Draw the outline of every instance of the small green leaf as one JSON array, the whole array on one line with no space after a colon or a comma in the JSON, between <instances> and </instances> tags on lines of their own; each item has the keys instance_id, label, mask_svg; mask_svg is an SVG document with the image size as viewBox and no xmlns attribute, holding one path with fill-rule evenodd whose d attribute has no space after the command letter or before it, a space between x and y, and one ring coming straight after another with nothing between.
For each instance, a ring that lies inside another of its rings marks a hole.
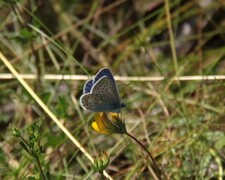
<instances>
[{"instance_id":1,"label":"small green leaf","mask_svg":"<svg viewBox=\"0 0 225 180\"><path fill-rule=\"evenodd\" d=\"M52 92L44 92L46 93L42 93L40 96L42 100L44 103L48 103L49 99L50 99L52 94L50 93Z\"/></svg>"},{"instance_id":2,"label":"small green leaf","mask_svg":"<svg viewBox=\"0 0 225 180\"><path fill-rule=\"evenodd\" d=\"M36 180L38 179L33 176L30 176L26 178L29 180Z\"/></svg>"},{"instance_id":3,"label":"small green leaf","mask_svg":"<svg viewBox=\"0 0 225 180\"><path fill-rule=\"evenodd\" d=\"M20 33L20 37L25 40L28 40L33 38L33 36L32 31L31 33L28 29L24 28L22 29L21 29L19 33Z\"/></svg>"},{"instance_id":4,"label":"small green leaf","mask_svg":"<svg viewBox=\"0 0 225 180\"><path fill-rule=\"evenodd\" d=\"M31 155L30 151L27 146L24 142L20 142L20 144L25 151L27 151L27 153L29 153Z\"/></svg>"},{"instance_id":5,"label":"small green leaf","mask_svg":"<svg viewBox=\"0 0 225 180\"><path fill-rule=\"evenodd\" d=\"M15 127L11 127L11 131L13 136L16 137L21 137L21 135L19 129L18 129Z\"/></svg>"},{"instance_id":6,"label":"small green leaf","mask_svg":"<svg viewBox=\"0 0 225 180\"><path fill-rule=\"evenodd\" d=\"M18 3L20 0L4 0L4 2L12 4Z\"/></svg>"}]
</instances>

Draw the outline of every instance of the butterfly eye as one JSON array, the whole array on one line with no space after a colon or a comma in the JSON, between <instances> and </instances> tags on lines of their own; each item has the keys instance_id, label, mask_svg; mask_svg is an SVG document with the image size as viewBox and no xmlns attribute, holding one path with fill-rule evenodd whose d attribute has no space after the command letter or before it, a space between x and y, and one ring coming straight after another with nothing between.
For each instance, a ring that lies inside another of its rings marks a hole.
<instances>
[{"instance_id":1,"label":"butterfly eye","mask_svg":"<svg viewBox=\"0 0 225 180\"><path fill-rule=\"evenodd\" d=\"M121 108L125 108L126 106L126 104L122 102L121 102L120 106L121 104Z\"/></svg>"}]
</instances>

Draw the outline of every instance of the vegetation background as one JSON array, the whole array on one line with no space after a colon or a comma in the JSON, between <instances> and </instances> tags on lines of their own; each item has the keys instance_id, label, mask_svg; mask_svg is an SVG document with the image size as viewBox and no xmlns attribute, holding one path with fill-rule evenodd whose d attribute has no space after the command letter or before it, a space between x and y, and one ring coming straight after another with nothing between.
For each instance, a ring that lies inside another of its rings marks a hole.
<instances>
[{"instance_id":1,"label":"vegetation background","mask_svg":"<svg viewBox=\"0 0 225 180\"><path fill-rule=\"evenodd\" d=\"M37 74L37 78L25 80L62 123L93 157L103 150L110 156L110 163L106 170L113 179L152 179L145 153L129 138L119 134L105 136L94 132L90 126L94 114L83 111L79 105L79 98L82 93L82 87L86 78L74 80L58 79L56 75L86 75L90 77L103 67L109 67L118 80L117 82L121 98L127 103L127 108L122 112L128 131L143 143L151 152L160 168L170 177L174 179L224 179L225 147L224 125L225 85L224 80L216 78L216 75L225 75L225 2L221 0L192 0L188 1L180 0L97 0L93 1L69 0L65 1L41 0L37 1L21 0L5 0L0 2L0 51L20 74ZM47 179L93 179L100 178L99 174L94 172L88 158L76 147L59 127L43 110L23 87L20 81L10 76L11 72L0 59L0 69L0 179L41 179L40 166ZM186 81L171 81L173 77L188 76L214 75L211 80L202 79L196 81L192 76ZM160 77L164 76L165 80L148 81L131 81L128 77ZM45 79L45 75L54 74L53 80Z\"/></svg>"}]
</instances>

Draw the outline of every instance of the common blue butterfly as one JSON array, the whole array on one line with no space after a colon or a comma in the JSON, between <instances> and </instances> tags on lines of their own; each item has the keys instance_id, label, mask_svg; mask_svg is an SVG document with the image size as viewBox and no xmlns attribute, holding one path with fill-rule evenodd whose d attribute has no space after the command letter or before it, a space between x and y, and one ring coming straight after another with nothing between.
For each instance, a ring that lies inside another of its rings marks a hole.
<instances>
[{"instance_id":1,"label":"common blue butterfly","mask_svg":"<svg viewBox=\"0 0 225 180\"><path fill-rule=\"evenodd\" d=\"M111 72L108 68L104 68L100 70L99 70L95 77L85 82L83 90L83 94L80 98L80 101L81 107L87 110L95 112L120 112L121 108L125 107L126 105L125 104L121 102L119 95L117 86L113 76Z\"/></svg>"}]
</instances>

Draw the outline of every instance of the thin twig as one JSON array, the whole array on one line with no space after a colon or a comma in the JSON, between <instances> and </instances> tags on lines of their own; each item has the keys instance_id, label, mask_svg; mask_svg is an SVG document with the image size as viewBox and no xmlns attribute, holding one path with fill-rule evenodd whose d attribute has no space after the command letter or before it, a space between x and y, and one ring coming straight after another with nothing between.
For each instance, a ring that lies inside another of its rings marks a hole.
<instances>
[{"instance_id":1,"label":"thin twig","mask_svg":"<svg viewBox=\"0 0 225 180\"><path fill-rule=\"evenodd\" d=\"M225 80L225 75L209 75L205 76L199 75L195 75L197 76L182 76L174 77L169 80L174 81L196 81L215 80ZM91 77L84 75L71 75L53 74L47 74L43 76L43 79L48 80L86 80ZM166 79L165 77L159 76L150 77L142 76L114 76L116 80L121 81L162 81ZM19 74L19 76L23 79L33 80L37 79L37 75L35 74ZM3 73L1 74L0 75L0 79L4 80L11 79L16 79L16 78L13 74L7 73Z\"/></svg>"}]
</instances>

